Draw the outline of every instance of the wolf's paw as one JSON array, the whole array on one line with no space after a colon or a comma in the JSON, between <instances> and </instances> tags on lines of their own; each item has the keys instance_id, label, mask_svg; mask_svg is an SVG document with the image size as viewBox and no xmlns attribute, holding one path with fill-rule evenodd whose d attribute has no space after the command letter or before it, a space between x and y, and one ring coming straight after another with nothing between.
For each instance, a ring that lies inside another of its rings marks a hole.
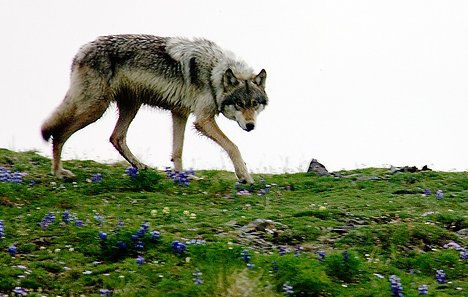
<instances>
[{"instance_id":1,"label":"wolf's paw","mask_svg":"<svg viewBox=\"0 0 468 297\"><path fill-rule=\"evenodd\" d=\"M139 163L133 166L135 167L139 170L145 170L149 168L150 167L142 163Z\"/></svg>"},{"instance_id":2,"label":"wolf's paw","mask_svg":"<svg viewBox=\"0 0 468 297\"><path fill-rule=\"evenodd\" d=\"M238 177L238 179L239 183L246 184L253 184L254 182L253 178L249 175L247 174L246 176L242 177Z\"/></svg>"},{"instance_id":3,"label":"wolf's paw","mask_svg":"<svg viewBox=\"0 0 468 297\"><path fill-rule=\"evenodd\" d=\"M55 176L61 179L73 179L77 176L75 174L68 170L62 168L52 173L55 175Z\"/></svg>"}]
</instances>

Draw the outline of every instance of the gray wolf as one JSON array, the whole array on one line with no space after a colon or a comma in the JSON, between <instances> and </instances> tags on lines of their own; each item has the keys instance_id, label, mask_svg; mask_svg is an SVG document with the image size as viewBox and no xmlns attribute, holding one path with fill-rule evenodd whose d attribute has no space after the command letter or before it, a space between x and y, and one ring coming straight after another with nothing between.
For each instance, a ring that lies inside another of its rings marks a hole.
<instances>
[{"instance_id":1,"label":"gray wolf","mask_svg":"<svg viewBox=\"0 0 468 297\"><path fill-rule=\"evenodd\" d=\"M53 152L52 173L58 177L74 177L73 173L62 167L61 154L64 144L72 134L99 119L113 101L117 104L119 116L113 132L110 137L110 141L123 157L136 168L143 169L147 167L134 156L126 144L126 136L129 126L142 105L157 107L170 111L172 115L173 132L172 161L177 172L183 170L182 157L185 127L189 114L193 114L195 118L194 127L202 134L216 142L225 150L232 161L238 179L249 183L253 182L238 148L220 129L214 118L221 113L230 120L235 120L243 130L250 131L255 128L257 115L264 109L269 100L265 91L266 71L263 69L257 74L244 62L209 40L150 36L152 35L113 35L99 37L95 40L81 47L72 62L70 87L62 102L41 127L42 136L47 141L52 137Z\"/></svg>"}]
</instances>

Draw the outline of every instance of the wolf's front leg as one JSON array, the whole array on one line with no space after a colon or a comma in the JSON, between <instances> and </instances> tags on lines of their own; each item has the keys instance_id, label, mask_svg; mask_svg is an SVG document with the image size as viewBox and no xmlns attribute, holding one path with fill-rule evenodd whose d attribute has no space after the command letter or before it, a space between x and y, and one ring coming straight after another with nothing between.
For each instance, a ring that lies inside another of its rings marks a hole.
<instances>
[{"instance_id":1,"label":"wolf's front leg","mask_svg":"<svg viewBox=\"0 0 468 297\"><path fill-rule=\"evenodd\" d=\"M173 133L173 140L172 161L174 164L174 170L179 172L183 172L182 159L183 146L184 140L185 128L188 116L172 111Z\"/></svg>"},{"instance_id":2,"label":"wolf's front leg","mask_svg":"<svg viewBox=\"0 0 468 297\"><path fill-rule=\"evenodd\" d=\"M217 143L226 151L233 163L235 170L236 176L240 181L250 183L254 183L253 179L248 172L246 165L242 158L239 150L237 146L230 140L227 137L221 130L213 118L207 118L209 119L196 120L195 124L195 128L204 135L213 140Z\"/></svg>"}]
</instances>

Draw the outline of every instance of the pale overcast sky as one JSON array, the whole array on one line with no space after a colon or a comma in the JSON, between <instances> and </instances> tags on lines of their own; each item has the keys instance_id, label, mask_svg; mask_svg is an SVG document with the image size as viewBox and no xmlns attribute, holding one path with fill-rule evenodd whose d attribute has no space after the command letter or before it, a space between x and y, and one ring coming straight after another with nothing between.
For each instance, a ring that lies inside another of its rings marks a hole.
<instances>
[{"instance_id":1,"label":"pale overcast sky","mask_svg":"<svg viewBox=\"0 0 468 297\"><path fill-rule=\"evenodd\" d=\"M52 147L43 141L39 131L42 122L61 101L68 87L70 64L79 47L101 35L124 33L141 33L168 36L205 37L234 52L258 71L264 67L268 72L267 85L270 104L258 118L256 130L246 133L237 124L220 116L218 121L225 132L239 147L250 170L254 172L289 172L305 170L311 158L316 158L331 170L389 166L426 165L441 170L468 170L467 110L468 102L468 1L397 0L309 1L176 1L66 1L2 0L0 4L0 25L2 36L0 48L0 147L17 150L35 149L49 157ZM171 124L168 112L147 108L139 113L129 130L128 144L141 161L159 168L170 166ZM113 107L101 120L73 135L65 146L64 157L104 161L123 160L108 140L116 120L116 111ZM211 168L232 170L232 166L225 153L215 144L197 134L192 127L187 126L184 156L185 166L197 169Z\"/></svg>"}]
</instances>

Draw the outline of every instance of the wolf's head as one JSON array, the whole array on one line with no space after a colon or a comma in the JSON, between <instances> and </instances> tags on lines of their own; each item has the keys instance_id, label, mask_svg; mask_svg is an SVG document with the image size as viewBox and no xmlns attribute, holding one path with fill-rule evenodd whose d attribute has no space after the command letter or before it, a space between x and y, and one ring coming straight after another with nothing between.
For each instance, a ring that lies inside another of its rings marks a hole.
<instances>
[{"instance_id":1,"label":"wolf's head","mask_svg":"<svg viewBox=\"0 0 468 297\"><path fill-rule=\"evenodd\" d=\"M245 78L236 77L236 76L231 69L227 69L224 74L223 79L224 95L224 99L220 107L222 114L229 119L237 121L240 127L246 131L250 131L254 129L257 115L261 112L268 103L268 99L265 90L266 72L263 68L260 73L251 77Z\"/></svg>"}]
</instances>

